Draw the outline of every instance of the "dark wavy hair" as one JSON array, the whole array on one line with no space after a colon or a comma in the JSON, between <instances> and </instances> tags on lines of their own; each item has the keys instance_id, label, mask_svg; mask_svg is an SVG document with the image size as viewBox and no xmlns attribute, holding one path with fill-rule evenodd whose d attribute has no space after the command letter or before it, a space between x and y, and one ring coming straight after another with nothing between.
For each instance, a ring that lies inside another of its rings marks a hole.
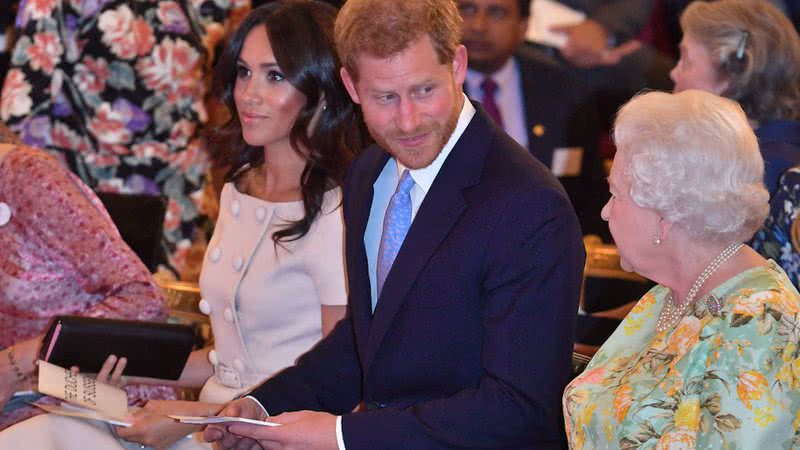
<instances>
[{"instance_id":1,"label":"dark wavy hair","mask_svg":"<svg viewBox=\"0 0 800 450\"><path fill-rule=\"evenodd\" d=\"M339 77L340 63L335 51L333 29L337 10L331 5L314 0L288 0L273 2L254 9L242 22L221 54L215 70L214 85L216 93L232 114L230 119L214 132L212 157L217 165L230 168L225 181L234 181L249 169L261 166L264 162L264 148L249 145L244 141L233 94L236 81L237 62L246 38L253 29L259 26L266 26L267 34L278 64L289 82L306 97L306 103L300 111L290 131L290 141L293 149L305 158L306 162L301 178L301 189L305 212L304 217L273 233L272 239L275 243L292 241L302 238L320 213L326 189L343 183L346 170L356 151L365 145L365 128L359 112L351 101ZM315 127L309 135L309 124L323 95L327 106L320 113Z\"/></svg>"}]
</instances>

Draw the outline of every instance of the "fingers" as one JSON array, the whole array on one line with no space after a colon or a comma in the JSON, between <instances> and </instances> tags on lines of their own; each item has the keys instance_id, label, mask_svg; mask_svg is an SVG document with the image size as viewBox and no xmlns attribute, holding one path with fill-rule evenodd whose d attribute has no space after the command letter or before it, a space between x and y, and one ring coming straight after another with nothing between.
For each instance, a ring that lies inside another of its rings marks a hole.
<instances>
[{"instance_id":1,"label":"fingers","mask_svg":"<svg viewBox=\"0 0 800 450\"><path fill-rule=\"evenodd\" d=\"M603 63L607 65L615 65L619 63L621 59L639 50L642 46L641 42L637 40L632 40L606 52L603 56Z\"/></svg>"},{"instance_id":2,"label":"fingers","mask_svg":"<svg viewBox=\"0 0 800 450\"><path fill-rule=\"evenodd\" d=\"M102 366L96 377L97 381L105 383L109 383L109 377L113 370L117 361L117 357L112 354L107 357Z\"/></svg>"},{"instance_id":3,"label":"fingers","mask_svg":"<svg viewBox=\"0 0 800 450\"><path fill-rule=\"evenodd\" d=\"M126 367L127 363L127 359L124 357L120 358L115 366L113 371L111 375L111 383L115 385L119 385L123 384L123 375L122 377L123 372Z\"/></svg>"}]
</instances>

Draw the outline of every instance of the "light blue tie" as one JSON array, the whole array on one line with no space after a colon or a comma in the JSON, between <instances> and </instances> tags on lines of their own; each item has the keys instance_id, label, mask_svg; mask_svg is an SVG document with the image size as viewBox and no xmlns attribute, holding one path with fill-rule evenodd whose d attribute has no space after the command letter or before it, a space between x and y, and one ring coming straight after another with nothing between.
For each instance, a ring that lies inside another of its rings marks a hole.
<instances>
[{"instance_id":1,"label":"light blue tie","mask_svg":"<svg viewBox=\"0 0 800 450\"><path fill-rule=\"evenodd\" d=\"M383 229L379 247L377 271L377 296L379 297L388 274L405 238L411 223L412 208L410 192L415 183L408 170L403 171L396 190L391 198L384 217Z\"/></svg>"}]
</instances>

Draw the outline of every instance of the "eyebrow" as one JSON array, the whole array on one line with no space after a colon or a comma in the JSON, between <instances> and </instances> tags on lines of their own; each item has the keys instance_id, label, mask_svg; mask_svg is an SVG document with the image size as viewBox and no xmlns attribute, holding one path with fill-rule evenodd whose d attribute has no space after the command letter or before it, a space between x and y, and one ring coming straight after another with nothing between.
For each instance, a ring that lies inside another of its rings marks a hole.
<instances>
[{"instance_id":1,"label":"eyebrow","mask_svg":"<svg viewBox=\"0 0 800 450\"><path fill-rule=\"evenodd\" d=\"M259 64L258 63L258 67L264 69L279 67L277 63L278 62L263 62ZM240 58L237 58L237 63L245 66L250 67L250 66L247 62Z\"/></svg>"}]
</instances>

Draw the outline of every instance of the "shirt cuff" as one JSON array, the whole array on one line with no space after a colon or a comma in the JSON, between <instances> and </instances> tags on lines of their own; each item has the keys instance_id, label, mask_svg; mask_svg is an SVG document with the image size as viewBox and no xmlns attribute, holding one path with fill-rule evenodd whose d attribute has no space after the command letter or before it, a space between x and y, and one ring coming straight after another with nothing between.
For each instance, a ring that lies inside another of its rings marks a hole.
<instances>
[{"instance_id":1,"label":"shirt cuff","mask_svg":"<svg viewBox=\"0 0 800 450\"><path fill-rule=\"evenodd\" d=\"M245 398L250 399L258 405L262 410L267 417L270 417L270 415L262 404L254 397L250 395L248 395L242 398Z\"/></svg>"},{"instance_id":2,"label":"shirt cuff","mask_svg":"<svg viewBox=\"0 0 800 450\"><path fill-rule=\"evenodd\" d=\"M339 450L346 450L342 431L342 417L337 415L336 420L336 433L337 445Z\"/></svg>"}]
</instances>

